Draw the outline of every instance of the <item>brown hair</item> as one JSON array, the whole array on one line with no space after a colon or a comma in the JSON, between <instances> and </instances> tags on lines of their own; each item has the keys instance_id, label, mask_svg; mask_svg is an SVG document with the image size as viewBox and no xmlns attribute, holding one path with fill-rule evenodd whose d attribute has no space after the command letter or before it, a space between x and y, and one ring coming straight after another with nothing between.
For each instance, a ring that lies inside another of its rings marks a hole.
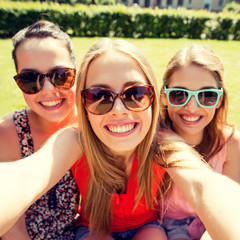
<instances>
[{"instance_id":1,"label":"brown hair","mask_svg":"<svg viewBox=\"0 0 240 240\"><path fill-rule=\"evenodd\" d=\"M14 48L12 52L12 56L14 61L16 70L18 66L16 56L16 51L19 45L28 39L35 38L42 39L50 37L56 39L60 40L64 42L65 42L67 50L68 50L70 57L71 60L76 67L76 60L75 58L73 45L71 40L68 34L61 30L61 28L56 24L52 22L44 20L40 20L27 27L23 29L22 29L14 35L12 39Z\"/></svg>"},{"instance_id":2,"label":"brown hair","mask_svg":"<svg viewBox=\"0 0 240 240\"><path fill-rule=\"evenodd\" d=\"M219 88L223 88L223 93L221 106L217 109L213 118L211 122L205 127L204 132L203 138L201 143L195 147L202 156L207 160L221 150L225 142L223 135L221 130L224 125L227 125L227 120L228 100L227 91L224 85L223 79L224 71L223 65L220 59L212 50L207 47L197 44L191 45L193 46L183 48L177 52L175 56L171 59L166 68L163 79L163 85L161 91L162 95L164 87L168 85L171 80L171 77L174 72L180 69L190 65L194 65L209 71L215 79L217 83ZM164 125L169 127L173 129L172 122L168 114L167 108L163 106L161 101L161 112L163 117L163 121L162 126Z\"/></svg>"}]
</instances>

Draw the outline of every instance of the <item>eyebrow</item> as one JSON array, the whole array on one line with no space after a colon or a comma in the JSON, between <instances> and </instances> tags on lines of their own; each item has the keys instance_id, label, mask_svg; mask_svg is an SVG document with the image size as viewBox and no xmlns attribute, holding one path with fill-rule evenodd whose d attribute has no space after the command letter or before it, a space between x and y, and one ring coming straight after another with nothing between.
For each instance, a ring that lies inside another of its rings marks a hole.
<instances>
[{"instance_id":1,"label":"eyebrow","mask_svg":"<svg viewBox=\"0 0 240 240\"><path fill-rule=\"evenodd\" d=\"M38 70L34 68L23 68L20 73L29 72L30 71L34 71L39 73L43 73ZM62 68L75 68L73 67L69 67L57 65L58 66L55 66L49 69L48 72L55 69Z\"/></svg>"},{"instance_id":2,"label":"eyebrow","mask_svg":"<svg viewBox=\"0 0 240 240\"><path fill-rule=\"evenodd\" d=\"M39 71L33 68L23 68L20 73L25 72L31 71L35 71L39 72Z\"/></svg>"}]
</instances>

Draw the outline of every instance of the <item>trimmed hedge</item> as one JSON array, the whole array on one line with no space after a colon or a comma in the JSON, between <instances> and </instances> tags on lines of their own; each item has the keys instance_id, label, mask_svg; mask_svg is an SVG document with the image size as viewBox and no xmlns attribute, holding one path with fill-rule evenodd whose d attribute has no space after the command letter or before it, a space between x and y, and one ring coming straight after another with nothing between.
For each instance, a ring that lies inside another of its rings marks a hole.
<instances>
[{"instance_id":1,"label":"trimmed hedge","mask_svg":"<svg viewBox=\"0 0 240 240\"><path fill-rule=\"evenodd\" d=\"M46 19L57 23L72 36L99 37L110 37L139 38L182 38L199 39L240 40L240 14L226 13L212 13L202 10L198 11L194 10L178 9L156 9L132 7L126 7L122 5L107 6L85 5L77 4L73 6L51 2L47 3L33 2L16 2L0 1L0 38L10 38L20 29L27 26L40 19Z\"/></svg>"}]
</instances>

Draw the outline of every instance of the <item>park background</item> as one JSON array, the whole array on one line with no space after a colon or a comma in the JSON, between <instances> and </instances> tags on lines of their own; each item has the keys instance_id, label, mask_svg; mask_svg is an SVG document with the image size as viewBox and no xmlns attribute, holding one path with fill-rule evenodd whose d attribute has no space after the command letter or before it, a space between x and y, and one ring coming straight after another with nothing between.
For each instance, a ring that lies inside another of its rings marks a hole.
<instances>
[{"instance_id":1,"label":"park background","mask_svg":"<svg viewBox=\"0 0 240 240\"><path fill-rule=\"evenodd\" d=\"M236 31L236 40L231 40L234 39L231 28L219 29L217 36L221 39L224 35L224 40L217 40L213 38L211 33L215 31L208 31L209 37L205 37L201 39L189 39L185 37L171 35L163 37L150 36L146 37L143 36L139 38L120 36L113 36L113 38L123 38L139 47L147 56L153 68L160 86L161 86L163 74L167 63L176 52L182 47L197 43L210 47L221 59L224 65L225 71L225 84L229 93L229 110L228 119L230 123L235 124L240 130L240 40L240 26L233 31ZM20 20L13 19L15 15L11 17L11 21L4 19L1 11L0 15L0 35L3 39L0 39L0 67L1 71L0 82L0 116L16 109L20 109L26 106L21 92L18 88L13 78L16 73L11 55L12 48L11 35L16 27L21 28L30 24L25 21L21 22L22 17L21 13L25 11L24 15L29 16L28 12L26 11L28 4L32 4L30 8L34 8L35 15L39 14L38 8L40 3L24 2L24 11L21 11L23 5L15 5L14 11L10 8L4 9L6 5L2 5L0 0L0 10L8 13L17 12L19 18L20 14ZM79 66L84 55L87 51L99 38L104 37L104 35L95 33L95 35L89 34L89 37L82 36L78 37L74 36L73 32L69 31L74 45L75 52ZM204 19L209 16L210 19L216 18L218 22L223 22L218 15L213 15L213 13L209 13L198 11L198 13L189 11L189 15L194 14L194 16L200 12ZM235 23L240 20L239 12L235 13L231 13L231 17L227 16L227 20ZM4 36L4 30L1 31L1 26L7 26L7 23L14 27L11 34L8 26L8 35ZM174 16L176 16L175 11L179 14L178 10L165 10L169 17L168 11ZM66 16L59 21L55 18L55 22L61 25L63 19L66 20ZM184 15L188 17L188 10L184 10ZM99 6L101 16L102 7L102 6ZM48 14L47 19L52 20ZM50 4L53 8L57 6ZM93 19L94 25L97 21ZM86 7L91 9L91 5ZM106 5L103 10L106 11ZM121 6L121 9L126 8ZM107 38L110 35L106 34ZM142 13L146 15L147 12ZM62 8L62 6L57 8Z\"/></svg>"}]
</instances>

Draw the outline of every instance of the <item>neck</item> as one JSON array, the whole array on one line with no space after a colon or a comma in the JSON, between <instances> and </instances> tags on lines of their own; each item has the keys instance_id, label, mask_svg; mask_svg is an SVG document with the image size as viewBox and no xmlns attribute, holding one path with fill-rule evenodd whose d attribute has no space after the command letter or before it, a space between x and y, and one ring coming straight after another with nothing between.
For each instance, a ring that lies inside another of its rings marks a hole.
<instances>
[{"instance_id":1,"label":"neck","mask_svg":"<svg viewBox=\"0 0 240 240\"><path fill-rule=\"evenodd\" d=\"M75 123L76 123L76 114L72 110L66 117L66 118L58 122L53 122L49 121L41 116L40 116L34 112L30 109L26 112L28 112L28 116L31 127L31 130L33 130L40 134L42 134L48 136L52 135L52 134L61 129L67 126L72 125Z\"/></svg>"},{"instance_id":2,"label":"neck","mask_svg":"<svg viewBox=\"0 0 240 240\"><path fill-rule=\"evenodd\" d=\"M116 156L114 153L115 158L120 162L121 162L121 165L122 163L124 167L125 165L125 170L127 178L131 177L130 176L131 171L132 167L133 160L135 156L136 152L136 150L128 152L125 152L123 156L122 154L120 155L116 154Z\"/></svg>"},{"instance_id":3,"label":"neck","mask_svg":"<svg viewBox=\"0 0 240 240\"><path fill-rule=\"evenodd\" d=\"M178 133L186 142L188 145L193 146L199 145L202 141L203 137L203 133L201 134L190 134Z\"/></svg>"}]
</instances>

